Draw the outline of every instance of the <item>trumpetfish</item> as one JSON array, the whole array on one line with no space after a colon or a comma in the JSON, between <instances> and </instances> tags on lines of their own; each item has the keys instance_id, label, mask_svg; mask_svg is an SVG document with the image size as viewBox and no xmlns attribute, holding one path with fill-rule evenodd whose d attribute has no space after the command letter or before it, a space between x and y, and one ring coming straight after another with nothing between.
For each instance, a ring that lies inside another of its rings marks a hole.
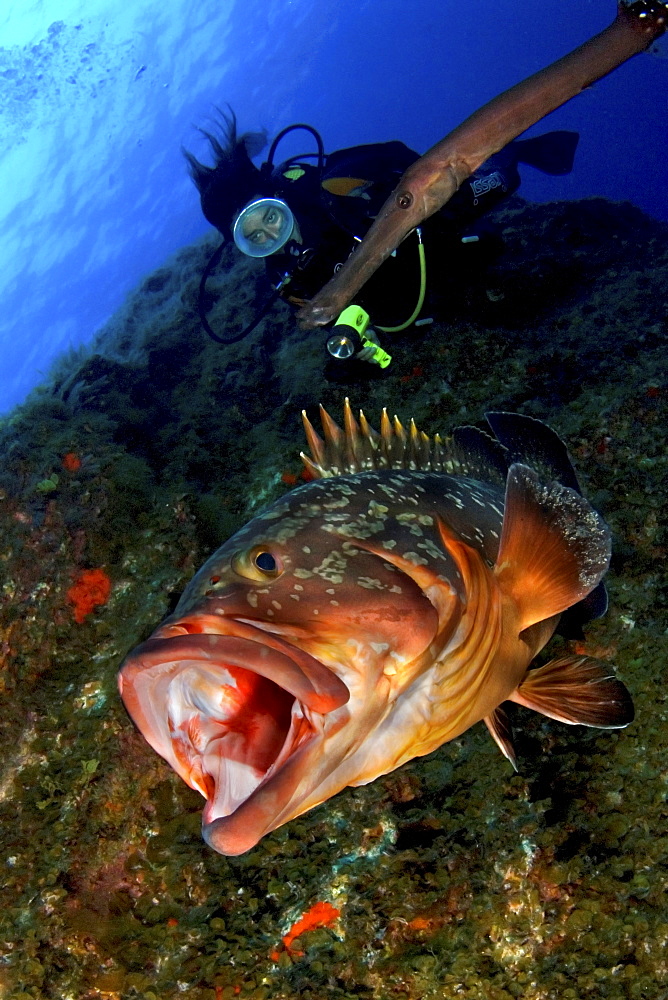
<instances>
[{"instance_id":1,"label":"trumpetfish","mask_svg":"<svg viewBox=\"0 0 668 1000\"><path fill-rule=\"evenodd\" d=\"M666 29L668 3L654 0L619 3L616 19L607 28L565 56L492 99L436 144L406 170L361 243L335 275L313 299L303 305L297 314L301 327L321 326L332 322L404 238L450 199L462 184L480 165L531 126L635 55L647 49Z\"/></svg>"}]
</instances>

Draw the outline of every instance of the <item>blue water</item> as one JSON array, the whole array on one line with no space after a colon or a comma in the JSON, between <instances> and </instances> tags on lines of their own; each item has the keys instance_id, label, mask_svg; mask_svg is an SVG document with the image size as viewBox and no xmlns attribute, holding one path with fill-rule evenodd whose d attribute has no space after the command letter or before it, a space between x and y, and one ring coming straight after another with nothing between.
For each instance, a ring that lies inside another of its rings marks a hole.
<instances>
[{"instance_id":1,"label":"blue water","mask_svg":"<svg viewBox=\"0 0 668 1000\"><path fill-rule=\"evenodd\" d=\"M208 229L180 153L181 144L204 156L205 147L192 126L206 123L214 105L230 102L242 130L266 127L271 135L293 121L308 121L322 132L327 151L359 142L399 139L422 152L494 95L567 52L608 25L615 15L615 0L427 0L173 0L140 0L123 6L116 0L11 0L0 15L0 353L0 412L6 412L43 378L55 358L66 349L88 343L147 272ZM569 128L582 133L574 171L567 177L549 177L523 167L522 196L541 201L599 196L632 201L657 218L668 219L666 184L667 42L660 41L653 51L632 60L532 129Z\"/></svg>"}]
</instances>

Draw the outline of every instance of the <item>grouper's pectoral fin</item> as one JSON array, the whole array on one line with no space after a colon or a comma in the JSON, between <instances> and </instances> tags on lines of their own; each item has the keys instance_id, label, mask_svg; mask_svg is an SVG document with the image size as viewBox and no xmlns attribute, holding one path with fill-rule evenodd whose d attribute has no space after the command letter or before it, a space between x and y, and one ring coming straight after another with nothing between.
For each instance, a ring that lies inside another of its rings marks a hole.
<instances>
[{"instance_id":1,"label":"grouper's pectoral fin","mask_svg":"<svg viewBox=\"0 0 668 1000\"><path fill-rule=\"evenodd\" d=\"M499 550L494 572L501 590L514 601L519 614L519 630L557 615L578 602L594 589L606 571L610 557L610 532L601 518L580 494L557 482L543 483L532 469L520 464L513 464L508 472L503 523Z\"/></svg>"},{"instance_id":2,"label":"grouper's pectoral fin","mask_svg":"<svg viewBox=\"0 0 668 1000\"><path fill-rule=\"evenodd\" d=\"M621 728L633 721L634 713L632 699L624 684L616 678L607 664L587 656L567 655L552 660L543 666L530 671L515 692L510 696L510 700L561 722L601 728Z\"/></svg>"},{"instance_id":3,"label":"grouper's pectoral fin","mask_svg":"<svg viewBox=\"0 0 668 1000\"><path fill-rule=\"evenodd\" d=\"M530 671L518 689L510 695L509 700L561 722L569 724L580 724L598 728L623 728L634 720L634 709L631 697L624 684L615 677L608 665L588 656L567 655L552 660L543 666ZM514 768L518 770L510 719L503 706L499 706L483 720L498 747Z\"/></svg>"}]
</instances>

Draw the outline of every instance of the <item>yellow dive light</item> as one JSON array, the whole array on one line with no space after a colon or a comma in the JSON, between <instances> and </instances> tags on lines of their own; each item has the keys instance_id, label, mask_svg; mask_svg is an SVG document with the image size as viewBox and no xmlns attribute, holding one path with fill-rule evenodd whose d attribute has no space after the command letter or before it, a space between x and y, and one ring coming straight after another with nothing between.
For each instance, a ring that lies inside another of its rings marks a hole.
<instances>
[{"instance_id":1,"label":"yellow dive light","mask_svg":"<svg viewBox=\"0 0 668 1000\"><path fill-rule=\"evenodd\" d=\"M391 363L391 356L383 350L378 341L374 330L369 327L369 314L359 306L352 304L342 311L332 329L332 333L327 342L327 350L333 357L343 360L349 359L354 356L385 368Z\"/></svg>"}]
</instances>

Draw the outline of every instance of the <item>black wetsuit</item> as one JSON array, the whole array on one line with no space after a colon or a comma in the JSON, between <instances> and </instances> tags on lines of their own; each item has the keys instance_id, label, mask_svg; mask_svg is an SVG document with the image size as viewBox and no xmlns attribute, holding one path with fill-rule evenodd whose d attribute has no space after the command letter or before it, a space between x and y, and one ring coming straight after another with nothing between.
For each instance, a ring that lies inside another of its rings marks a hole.
<instances>
[{"instance_id":1,"label":"black wetsuit","mask_svg":"<svg viewBox=\"0 0 668 1000\"><path fill-rule=\"evenodd\" d=\"M368 231L376 215L409 165L419 158L419 154L397 141L341 149L327 157L322 175L310 164L290 162L274 171L276 196L284 199L293 211L302 238L299 244L289 242L284 251L265 258L268 276L275 288L289 275L281 293L288 301L298 302L313 297L330 279ZM479 219L518 189L521 182L517 163L526 162L549 174L567 173L571 169L578 136L569 132L552 132L534 139L514 141L488 160L466 180L445 206L422 224L428 270L432 276L444 259L452 260L453 252L464 257L459 266L477 266L492 259L502 247L501 238L482 232L476 242L462 246L462 238ZM416 237L410 235L362 288L354 300L371 314L372 324L397 325L409 317L418 297L420 276Z\"/></svg>"},{"instance_id":2,"label":"black wetsuit","mask_svg":"<svg viewBox=\"0 0 668 1000\"><path fill-rule=\"evenodd\" d=\"M337 269L350 255L369 229L377 213L406 169L419 156L400 141L341 149L327 157L322 176L313 165L291 163L286 171L280 166L275 172L276 196L285 200L292 210L300 230L300 244L288 244L284 252L266 257L267 274L276 287L286 274L292 276L283 291L284 298L296 302L310 298L329 281ZM395 260L384 265L355 299L372 313L377 322L395 321L396 308L402 308L406 290L397 288L394 274L394 289L387 288L388 276L397 270ZM419 278L417 270L417 255L413 247L411 253L400 250L402 260L406 256L406 277L413 296L418 295L414 287ZM349 194L336 193L342 187L350 188Z\"/></svg>"}]
</instances>

